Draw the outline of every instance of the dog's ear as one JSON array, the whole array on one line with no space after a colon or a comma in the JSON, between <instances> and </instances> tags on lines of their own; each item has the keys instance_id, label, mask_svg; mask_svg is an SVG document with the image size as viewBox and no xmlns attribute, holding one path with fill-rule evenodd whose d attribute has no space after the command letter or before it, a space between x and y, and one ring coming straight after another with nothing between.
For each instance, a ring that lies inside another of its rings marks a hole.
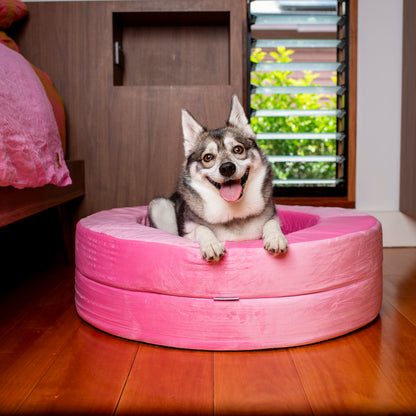
<instances>
[{"instance_id":1,"label":"dog's ear","mask_svg":"<svg viewBox=\"0 0 416 416\"><path fill-rule=\"evenodd\" d=\"M232 96L230 115L227 124L238 128L246 133L247 135L255 137L255 135L250 125L243 108L240 103L236 94Z\"/></svg>"},{"instance_id":2,"label":"dog's ear","mask_svg":"<svg viewBox=\"0 0 416 416\"><path fill-rule=\"evenodd\" d=\"M205 129L204 127L200 125L188 111L182 108L182 127L183 131L184 141L185 156L188 157L197 141L198 137Z\"/></svg>"}]
</instances>

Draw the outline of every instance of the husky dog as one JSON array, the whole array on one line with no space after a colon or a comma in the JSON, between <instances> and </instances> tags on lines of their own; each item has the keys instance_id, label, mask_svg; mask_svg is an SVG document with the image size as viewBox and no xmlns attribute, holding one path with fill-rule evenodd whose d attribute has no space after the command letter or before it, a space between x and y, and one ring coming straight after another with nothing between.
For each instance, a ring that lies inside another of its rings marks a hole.
<instances>
[{"instance_id":1,"label":"husky dog","mask_svg":"<svg viewBox=\"0 0 416 416\"><path fill-rule=\"evenodd\" d=\"M225 249L221 241L238 241L263 238L263 247L274 256L287 251L287 241L281 230L272 195L272 169L263 152L258 146L255 135L235 94L232 98L230 115L225 127L209 130L199 124L187 110L182 110L182 124L184 139L185 161L176 192L169 198L156 198L151 201L148 208L148 216L153 227L199 242L202 257L207 261L212 262L219 261L225 254Z\"/></svg>"}]
</instances>

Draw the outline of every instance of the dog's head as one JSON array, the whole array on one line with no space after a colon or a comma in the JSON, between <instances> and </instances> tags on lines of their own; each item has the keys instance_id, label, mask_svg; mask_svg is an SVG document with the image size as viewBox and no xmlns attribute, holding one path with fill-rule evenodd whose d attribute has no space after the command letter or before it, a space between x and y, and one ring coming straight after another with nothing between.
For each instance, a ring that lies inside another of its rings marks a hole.
<instances>
[{"instance_id":1,"label":"dog's head","mask_svg":"<svg viewBox=\"0 0 416 416\"><path fill-rule=\"evenodd\" d=\"M267 164L264 154L257 145L256 137L249 123L242 107L235 94L232 98L230 115L225 127L213 130L209 130L199 124L187 110L182 110L182 123L186 161L186 165L191 177L200 190L213 190L221 196L223 200L229 203L239 201L243 196L246 185L259 170Z\"/></svg>"}]
</instances>

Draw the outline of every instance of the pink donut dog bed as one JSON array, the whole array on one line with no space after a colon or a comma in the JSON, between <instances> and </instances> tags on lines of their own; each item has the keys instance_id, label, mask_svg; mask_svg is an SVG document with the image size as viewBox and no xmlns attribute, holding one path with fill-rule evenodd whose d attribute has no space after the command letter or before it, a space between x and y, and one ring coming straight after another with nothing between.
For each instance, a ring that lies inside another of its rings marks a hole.
<instances>
[{"instance_id":1,"label":"pink donut dog bed","mask_svg":"<svg viewBox=\"0 0 416 416\"><path fill-rule=\"evenodd\" d=\"M143 342L181 348L212 350L243 350L288 347L317 342L342 335L359 328L375 319L381 309L382 293L382 235L380 223L373 217L356 211L338 208L277 206L283 229L290 246L287 253L274 258L263 249L261 240L225 243L227 253L219 263L209 264L201 258L198 243L148 227L147 207L133 207L102 211L80 220L76 233L76 306L79 316L94 326L113 335Z\"/></svg>"}]
</instances>

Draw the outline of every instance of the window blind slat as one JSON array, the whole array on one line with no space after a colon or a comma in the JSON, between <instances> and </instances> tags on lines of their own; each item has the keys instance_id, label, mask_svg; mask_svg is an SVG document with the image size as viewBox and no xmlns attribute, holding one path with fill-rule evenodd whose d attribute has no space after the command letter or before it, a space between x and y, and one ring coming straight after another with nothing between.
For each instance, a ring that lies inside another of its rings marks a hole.
<instances>
[{"instance_id":1,"label":"window blind slat","mask_svg":"<svg viewBox=\"0 0 416 416\"><path fill-rule=\"evenodd\" d=\"M252 21L256 26L261 25L317 25L321 26L330 25L336 25L341 23L341 17L334 15L318 15L288 14L279 14L263 13L258 11L256 12L252 12L253 19Z\"/></svg>"},{"instance_id":2,"label":"window blind slat","mask_svg":"<svg viewBox=\"0 0 416 416\"><path fill-rule=\"evenodd\" d=\"M268 156L268 160L272 163L280 163L285 162L300 163L321 162L332 163L341 163L345 160L343 156L323 156L321 155L317 156L313 155L309 156L276 156L272 155Z\"/></svg>"},{"instance_id":3,"label":"window blind slat","mask_svg":"<svg viewBox=\"0 0 416 416\"><path fill-rule=\"evenodd\" d=\"M285 47L288 48L342 48L344 44L343 40L323 39L261 39L257 40L253 39L252 42L252 47L269 48Z\"/></svg>"},{"instance_id":4,"label":"window blind slat","mask_svg":"<svg viewBox=\"0 0 416 416\"><path fill-rule=\"evenodd\" d=\"M258 140L315 140L319 139L324 140L336 140L341 141L345 138L345 134L341 133L257 133L256 135Z\"/></svg>"},{"instance_id":5,"label":"window blind slat","mask_svg":"<svg viewBox=\"0 0 416 416\"><path fill-rule=\"evenodd\" d=\"M287 179L283 180L275 179L273 181L273 185L328 185L335 186L343 181L340 179Z\"/></svg>"},{"instance_id":6,"label":"window blind slat","mask_svg":"<svg viewBox=\"0 0 416 416\"><path fill-rule=\"evenodd\" d=\"M283 110L276 109L271 110L256 110L252 111L251 117L292 117L296 116L300 117L319 116L332 117L336 117L341 118L345 116L345 110L341 109L336 109L326 110L322 109L310 110L291 110L281 109Z\"/></svg>"},{"instance_id":7,"label":"window blind slat","mask_svg":"<svg viewBox=\"0 0 416 416\"><path fill-rule=\"evenodd\" d=\"M281 63L264 62L260 63L252 63L252 70L262 72L279 71L283 72L284 71L333 71L342 72L343 68L343 64L339 62L299 62Z\"/></svg>"},{"instance_id":8,"label":"window blind slat","mask_svg":"<svg viewBox=\"0 0 416 416\"><path fill-rule=\"evenodd\" d=\"M252 93L255 94L332 94L343 95L345 91L344 86L311 86L299 87L295 86L265 87L256 87L258 86L252 88Z\"/></svg>"}]
</instances>

